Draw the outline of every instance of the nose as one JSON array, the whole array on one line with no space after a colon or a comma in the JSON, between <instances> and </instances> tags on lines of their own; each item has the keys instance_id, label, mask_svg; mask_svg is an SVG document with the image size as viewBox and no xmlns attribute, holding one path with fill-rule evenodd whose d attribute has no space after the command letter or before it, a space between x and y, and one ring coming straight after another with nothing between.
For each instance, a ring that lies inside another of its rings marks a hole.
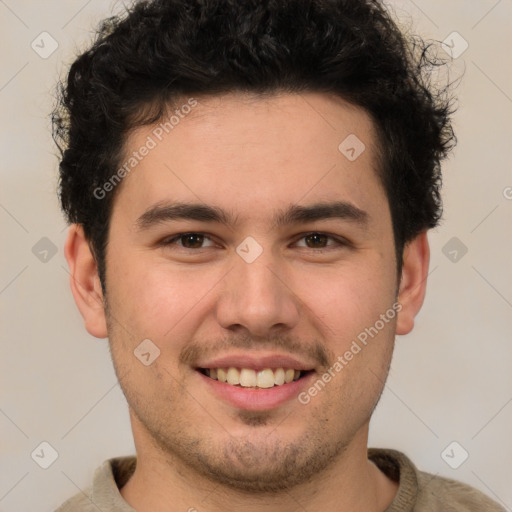
<instances>
[{"instance_id":1,"label":"nose","mask_svg":"<svg viewBox=\"0 0 512 512\"><path fill-rule=\"evenodd\" d=\"M300 300L293 290L293 284L289 274L273 261L271 256L266 256L264 252L255 262L248 263L241 259L235 262L235 266L224 279L216 309L217 321L223 328L233 331L246 330L248 335L264 338L281 331L285 332L296 326L300 318Z\"/></svg>"}]
</instances>

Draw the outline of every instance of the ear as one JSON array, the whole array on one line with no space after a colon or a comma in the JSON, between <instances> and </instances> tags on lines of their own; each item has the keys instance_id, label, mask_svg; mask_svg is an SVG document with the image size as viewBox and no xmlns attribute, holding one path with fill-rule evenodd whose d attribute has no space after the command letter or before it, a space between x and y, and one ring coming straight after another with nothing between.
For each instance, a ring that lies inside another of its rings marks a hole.
<instances>
[{"instance_id":1,"label":"ear","mask_svg":"<svg viewBox=\"0 0 512 512\"><path fill-rule=\"evenodd\" d=\"M430 253L429 245L427 237L427 232L423 231L405 246L403 254L403 264L398 297L398 301L402 307L398 314L396 328L396 334L401 335L408 334L414 328L414 319L421 308L423 304L426 290Z\"/></svg>"},{"instance_id":2,"label":"ear","mask_svg":"<svg viewBox=\"0 0 512 512\"><path fill-rule=\"evenodd\" d=\"M96 261L81 226L77 224L72 224L69 229L65 245L64 253L70 269L70 285L74 299L83 318L86 330L93 336L99 338L107 338L107 328L103 296Z\"/></svg>"}]
</instances>

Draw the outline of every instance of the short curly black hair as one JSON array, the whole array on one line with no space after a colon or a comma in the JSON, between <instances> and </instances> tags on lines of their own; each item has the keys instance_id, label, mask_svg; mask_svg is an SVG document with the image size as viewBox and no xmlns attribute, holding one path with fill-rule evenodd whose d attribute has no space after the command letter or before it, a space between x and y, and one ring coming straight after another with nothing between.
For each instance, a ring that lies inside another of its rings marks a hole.
<instances>
[{"instance_id":1,"label":"short curly black hair","mask_svg":"<svg viewBox=\"0 0 512 512\"><path fill-rule=\"evenodd\" d=\"M376 0L147 0L135 2L125 14L104 20L91 47L77 58L71 66L66 81L58 86L58 102L52 114L53 136L61 153L59 190L62 208L69 222L81 224L95 256L101 281L104 286L106 252L111 211L117 188L100 200L94 192L111 178L120 163L124 143L131 128L158 122L176 98L249 91L258 94L318 92L336 95L368 111L377 129L380 163L379 176L387 194L392 218L398 269L400 273L404 245L422 231L438 224L442 212L440 163L456 143L450 119L454 111L449 85L434 84L431 73L446 63L432 48L437 46L401 32L386 8Z\"/></svg>"}]
</instances>

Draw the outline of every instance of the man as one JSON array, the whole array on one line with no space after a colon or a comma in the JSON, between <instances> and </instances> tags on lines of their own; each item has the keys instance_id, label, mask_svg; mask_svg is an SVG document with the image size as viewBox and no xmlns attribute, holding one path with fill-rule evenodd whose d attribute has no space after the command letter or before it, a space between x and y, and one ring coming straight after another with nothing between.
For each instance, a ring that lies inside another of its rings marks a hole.
<instances>
[{"instance_id":1,"label":"man","mask_svg":"<svg viewBox=\"0 0 512 512\"><path fill-rule=\"evenodd\" d=\"M72 292L90 335L108 339L116 372L128 403L137 456L107 460L95 473L92 489L69 500L58 511L187 511L247 510L270 511L314 510L362 512L504 510L497 504L468 486L419 471L405 455L394 450L368 449L368 425L388 374L395 336L409 333L424 299L429 259L427 232L440 218L440 163L454 144L449 95L426 87L427 75L439 61L417 41L412 47L380 4L364 0L212 1L161 0L136 3L126 16L107 20L93 46L73 63L54 118L55 135L61 149L61 202L71 224L65 250L70 269Z\"/></svg>"}]
</instances>

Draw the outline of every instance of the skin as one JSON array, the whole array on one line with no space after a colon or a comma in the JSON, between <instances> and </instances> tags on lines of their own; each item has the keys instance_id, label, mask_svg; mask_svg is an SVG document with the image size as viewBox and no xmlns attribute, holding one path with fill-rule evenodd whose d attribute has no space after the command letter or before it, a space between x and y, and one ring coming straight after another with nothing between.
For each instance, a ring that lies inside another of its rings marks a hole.
<instances>
[{"instance_id":1,"label":"skin","mask_svg":"<svg viewBox=\"0 0 512 512\"><path fill-rule=\"evenodd\" d=\"M395 337L410 332L424 299L430 251L425 231L405 246L403 272L397 277L391 217L386 196L376 172L376 140L371 118L361 109L322 93L274 95L266 98L235 94L204 98L141 162L122 182L113 206L106 263L106 298L102 295L96 264L80 226L71 226L65 251L71 271L71 288L90 335L109 338L115 369L128 402L138 461L136 472L120 492L126 501L139 511L202 510L294 511L303 506L306 510L383 512L393 499L398 486L367 459L368 426L388 373ZM235 352L259 356L284 352L312 365L315 382L365 329L373 325L398 300L402 309L306 406L294 398L270 410L247 412L215 396L193 366L198 357L212 357ZM238 221L232 226L196 220L173 220L139 229L136 219L161 201L198 202L227 209ZM328 219L275 227L273 213L290 205L307 205L334 200L347 201L368 214L366 225L346 219ZM132 353L144 338L152 340L162 353L150 366L143 365ZM354 132L367 149L352 163L338 149L338 144ZM253 263L246 263L235 250L248 235L254 238L264 251ZM126 155L143 145L154 126L135 129L126 141ZM207 234L199 249L183 247L183 239L169 243L171 237L186 231ZM315 231L348 241L343 245L330 238L319 245L304 236Z\"/></svg>"}]
</instances>

